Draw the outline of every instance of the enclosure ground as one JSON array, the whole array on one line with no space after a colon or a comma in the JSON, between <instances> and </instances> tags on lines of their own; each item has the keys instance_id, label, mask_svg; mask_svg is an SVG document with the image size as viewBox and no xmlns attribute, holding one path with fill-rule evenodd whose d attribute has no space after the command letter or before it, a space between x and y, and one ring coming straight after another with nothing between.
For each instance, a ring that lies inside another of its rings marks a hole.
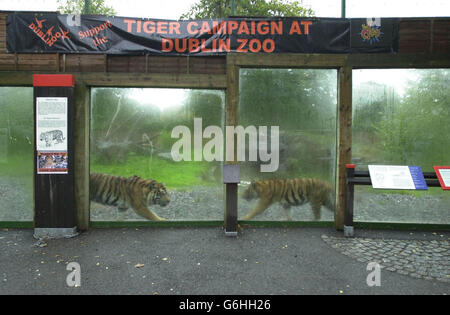
<instances>
[{"instance_id":1,"label":"enclosure ground","mask_svg":"<svg viewBox=\"0 0 450 315\"><path fill-rule=\"evenodd\" d=\"M200 228L138 228L92 229L71 239L47 240L39 243L32 237L33 229L0 229L0 236L0 294L187 294L191 295L232 294L450 294L450 284L447 280L449 275L449 250L450 232L428 231L372 231L358 230L356 239L342 239L342 233L332 228L247 228L236 237L225 237L223 229L216 227ZM384 244L390 244L406 256L406 262L398 265L400 269L410 266L417 268L423 263L422 270L439 273L439 279L431 277L426 279L390 270L381 262L381 286L368 287L366 280L370 272L366 270L368 261L359 258L376 259L392 259L394 251L380 252ZM78 262L81 267L81 287L67 287L66 278L69 273L65 267L70 262ZM348 242L361 243L355 256L345 254L351 247ZM424 252L425 256L415 255L414 250L419 253ZM431 259L425 262L427 254Z\"/></svg>"}]
</instances>

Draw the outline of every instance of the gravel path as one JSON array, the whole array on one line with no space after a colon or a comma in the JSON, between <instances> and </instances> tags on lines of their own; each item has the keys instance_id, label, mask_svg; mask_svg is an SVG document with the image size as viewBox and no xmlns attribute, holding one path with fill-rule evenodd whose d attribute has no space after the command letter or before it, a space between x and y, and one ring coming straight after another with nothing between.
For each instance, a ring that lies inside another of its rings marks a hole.
<instances>
[{"instance_id":1,"label":"gravel path","mask_svg":"<svg viewBox=\"0 0 450 315\"><path fill-rule=\"evenodd\" d=\"M33 221L33 199L32 182L29 182L26 178L4 177L0 177L0 221Z\"/></svg>"}]
</instances>

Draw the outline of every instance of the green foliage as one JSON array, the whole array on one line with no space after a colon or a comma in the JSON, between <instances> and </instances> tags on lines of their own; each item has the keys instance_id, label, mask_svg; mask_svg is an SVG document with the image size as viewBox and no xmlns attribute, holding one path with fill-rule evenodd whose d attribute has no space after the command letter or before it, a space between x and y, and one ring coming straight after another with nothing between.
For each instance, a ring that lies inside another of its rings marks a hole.
<instances>
[{"instance_id":1,"label":"green foliage","mask_svg":"<svg viewBox=\"0 0 450 315\"><path fill-rule=\"evenodd\" d=\"M332 174L334 150L335 146L336 110L337 93L336 89L337 73L333 70L270 69L242 69L239 78L240 85L239 124L245 127L250 125L259 126L279 126L280 166L277 172L264 174L259 171L259 163L246 163L246 167L241 170L244 179L252 179L312 176L328 180Z\"/></svg>"},{"instance_id":2,"label":"green foliage","mask_svg":"<svg viewBox=\"0 0 450 315\"><path fill-rule=\"evenodd\" d=\"M432 171L432 165L448 164L450 153L450 106L450 93L448 87L450 83L450 71L443 69L431 70L417 71L420 75L418 82L410 82L406 94L394 112L390 116L385 114L377 129L377 135L382 142L386 158L394 163L410 165L421 165L423 170Z\"/></svg>"},{"instance_id":3,"label":"green foliage","mask_svg":"<svg viewBox=\"0 0 450 315\"><path fill-rule=\"evenodd\" d=\"M82 14L103 15L112 16L116 14L116 11L111 7L106 5L104 0L58 0L58 5L59 3L58 9L61 13L66 14Z\"/></svg>"},{"instance_id":4,"label":"green foliage","mask_svg":"<svg viewBox=\"0 0 450 315\"><path fill-rule=\"evenodd\" d=\"M0 150L5 151L0 153L0 155L12 155L28 153L32 153L33 131L33 105L32 88L16 87L0 87L0 134L2 146L6 146L6 148L0 148Z\"/></svg>"},{"instance_id":5,"label":"green foliage","mask_svg":"<svg viewBox=\"0 0 450 315\"><path fill-rule=\"evenodd\" d=\"M202 175L207 172L210 165L205 162L175 162L160 158L140 155L131 154L125 163L104 164L100 161L91 162L90 171L95 172L129 177L135 175L148 179L153 179L164 183L169 189L193 186L199 186L212 185L212 183L202 179Z\"/></svg>"},{"instance_id":6,"label":"green foliage","mask_svg":"<svg viewBox=\"0 0 450 315\"><path fill-rule=\"evenodd\" d=\"M240 125L278 125L283 130L289 130L322 129L334 124L336 108L336 86L332 83L336 82L336 72L324 70L265 69L243 69L240 76Z\"/></svg>"},{"instance_id":7,"label":"green foliage","mask_svg":"<svg viewBox=\"0 0 450 315\"><path fill-rule=\"evenodd\" d=\"M235 0L235 7L234 16L263 17L277 16L292 17L304 17L313 16L314 12L310 9L304 8L298 1L276 0ZM221 18L232 16L232 0L199 0L199 2L193 5L188 12L182 15L179 19L198 19Z\"/></svg>"},{"instance_id":8,"label":"green foliage","mask_svg":"<svg viewBox=\"0 0 450 315\"><path fill-rule=\"evenodd\" d=\"M374 132L376 127L384 117L390 117L396 105L399 101L400 97L393 88L377 82L369 82L361 84L361 85L353 88L353 115L352 120L353 130L357 132L363 132L370 133Z\"/></svg>"}]
</instances>

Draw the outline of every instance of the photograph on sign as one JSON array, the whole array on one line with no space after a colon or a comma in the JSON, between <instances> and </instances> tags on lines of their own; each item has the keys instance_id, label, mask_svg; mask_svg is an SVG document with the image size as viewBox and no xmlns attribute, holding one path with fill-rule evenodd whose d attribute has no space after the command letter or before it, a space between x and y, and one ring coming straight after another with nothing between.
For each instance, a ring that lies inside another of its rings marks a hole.
<instances>
[{"instance_id":1,"label":"photograph on sign","mask_svg":"<svg viewBox=\"0 0 450 315\"><path fill-rule=\"evenodd\" d=\"M36 151L67 151L67 118L68 110L67 103L68 105L67 97L36 97Z\"/></svg>"},{"instance_id":2,"label":"photograph on sign","mask_svg":"<svg viewBox=\"0 0 450 315\"><path fill-rule=\"evenodd\" d=\"M435 171L441 185L442 189L446 190L450 190L450 166L434 166Z\"/></svg>"},{"instance_id":3,"label":"photograph on sign","mask_svg":"<svg viewBox=\"0 0 450 315\"><path fill-rule=\"evenodd\" d=\"M67 152L37 152L37 174L68 174L68 156Z\"/></svg>"},{"instance_id":4,"label":"photograph on sign","mask_svg":"<svg viewBox=\"0 0 450 315\"><path fill-rule=\"evenodd\" d=\"M372 188L387 189L416 189L411 173L408 166L379 165L368 165L369 172L372 183Z\"/></svg>"}]
</instances>

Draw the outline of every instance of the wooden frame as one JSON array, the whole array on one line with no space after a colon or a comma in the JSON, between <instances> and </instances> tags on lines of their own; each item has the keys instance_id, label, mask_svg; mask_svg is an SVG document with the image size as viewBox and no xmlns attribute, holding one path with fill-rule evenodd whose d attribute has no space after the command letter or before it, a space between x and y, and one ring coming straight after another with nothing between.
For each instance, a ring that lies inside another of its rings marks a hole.
<instances>
[{"instance_id":1,"label":"wooden frame","mask_svg":"<svg viewBox=\"0 0 450 315\"><path fill-rule=\"evenodd\" d=\"M244 67L249 68L294 68L317 69L338 69L338 96L337 165L336 184L337 208L334 225L339 230L343 229L345 201L345 164L350 163L351 157L352 69L423 68L450 68L450 53L420 53L418 54L346 54L334 55L312 54L230 54L225 57L213 57L212 68L209 68L205 58L169 57L177 72L170 73L154 72L163 70L155 67L157 58L148 56L140 56L125 58L110 56L93 56L87 55L61 56L8 54L6 59L11 60L11 64L0 63L0 86L32 86L32 73L73 73L76 79L75 100L75 189L78 227L83 230L89 228L89 141L90 87L112 86L119 87L154 87L208 89L219 89L226 90L226 125L238 125L239 87L239 69ZM82 68L73 66L75 59L83 57L99 61L101 66L88 69L92 72L71 72L71 70ZM130 64L130 58L137 58L146 65L144 71L134 72L108 72L122 68L112 64L114 60L122 63L127 60L127 71L137 68ZM225 222L229 231L237 229L236 213L225 212ZM27 66L22 62L29 60L24 57L39 61L36 67L32 62ZM229 191L230 197L236 197L234 192ZM71 64L66 60L71 58ZM48 71L43 70L47 67Z\"/></svg>"},{"instance_id":2,"label":"wooden frame","mask_svg":"<svg viewBox=\"0 0 450 315\"><path fill-rule=\"evenodd\" d=\"M352 133L352 69L359 69L420 68L450 68L450 54L422 54L351 54L332 55L318 54L280 54L276 55L260 54L227 54L228 91L227 110L227 124L238 124L239 84L239 68L286 68L309 69L338 69L337 131L336 200L336 208L334 225L337 230L344 230L344 213L346 204L346 164L351 163Z\"/></svg>"}]
</instances>

